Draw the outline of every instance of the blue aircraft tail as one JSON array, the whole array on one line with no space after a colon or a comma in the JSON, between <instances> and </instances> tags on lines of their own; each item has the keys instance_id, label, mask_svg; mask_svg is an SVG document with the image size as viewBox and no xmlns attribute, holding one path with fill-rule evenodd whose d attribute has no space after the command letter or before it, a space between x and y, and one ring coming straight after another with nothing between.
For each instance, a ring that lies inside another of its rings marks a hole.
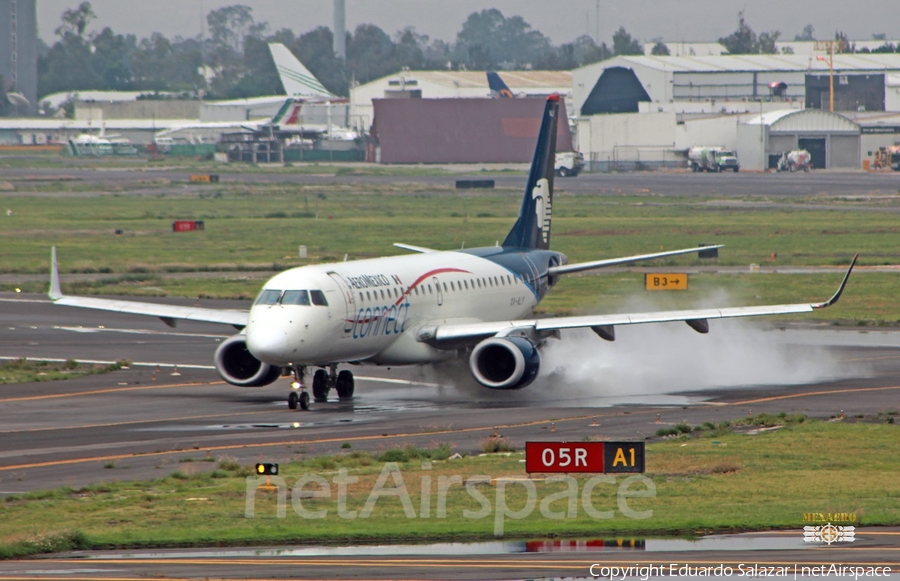
<instances>
[{"instance_id":1,"label":"blue aircraft tail","mask_svg":"<svg viewBox=\"0 0 900 581\"><path fill-rule=\"evenodd\" d=\"M514 95L505 83L497 73L492 71L486 73L489 86L492 98L514 98Z\"/></svg>"},{"instance_id":2,"label":"blue aircraft tail","mask_svg":"<svg viewBox=\"0 0 900 581\"><path fill-rule=\"evenodd\" d=\"M503 243L503 247L538 249L549 249L550 241L551 212L555 164L556 142L560 95L554 94L547 98L534 155L518 219Z\"/></svg>"}]
</instances>

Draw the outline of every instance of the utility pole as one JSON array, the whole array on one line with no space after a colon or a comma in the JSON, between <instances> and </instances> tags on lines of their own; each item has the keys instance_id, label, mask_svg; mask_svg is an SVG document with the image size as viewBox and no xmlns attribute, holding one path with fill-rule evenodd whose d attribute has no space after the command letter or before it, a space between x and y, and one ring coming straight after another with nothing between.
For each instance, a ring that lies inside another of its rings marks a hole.
<instances>
[{"instance_id":1,"label":"utility pole","mask_svg":"<svg viewBox=\"0 0 900 581\"><path fill-rule=\"evenodd\" d=\"M827 62L829 66L829 110L834 113L834 77L833 58L836 45L839 51L845 50L846 44L843 39L824 41L815 41L814 50L819 51L827 51L829 56L818 55L815 60Z\"/></svg>"}]
</instances>

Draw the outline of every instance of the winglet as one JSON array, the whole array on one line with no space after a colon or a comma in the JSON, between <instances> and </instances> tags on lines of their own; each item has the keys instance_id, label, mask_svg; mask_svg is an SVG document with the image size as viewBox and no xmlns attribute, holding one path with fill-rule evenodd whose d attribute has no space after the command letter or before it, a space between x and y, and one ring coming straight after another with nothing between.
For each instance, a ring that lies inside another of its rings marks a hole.
<instances>
[{"instance_id":1,"label":"winglet","mask_svg":"<svg viewBox=\"0 0 900 581\"><path fill-rule=\"evenodd\" d=\"M54 246L51 251L51 265L49 297L52 301L56 301L64 297L61 291L58 270L56 247Z\"/></svg>"},{"instance_id":2,"label":"winglet","mask_svg":"<svg viewBox=\"0 0 900 581\"><path fill-rule=\"evenodd\" d=\"M841 296L847 284L850 275L858 258L859 254L857 253L851 263L839 288L835 294L826 302L813 305L813 308L825 308L831 306L837 302Z\"/></svg>"}]
</instances>

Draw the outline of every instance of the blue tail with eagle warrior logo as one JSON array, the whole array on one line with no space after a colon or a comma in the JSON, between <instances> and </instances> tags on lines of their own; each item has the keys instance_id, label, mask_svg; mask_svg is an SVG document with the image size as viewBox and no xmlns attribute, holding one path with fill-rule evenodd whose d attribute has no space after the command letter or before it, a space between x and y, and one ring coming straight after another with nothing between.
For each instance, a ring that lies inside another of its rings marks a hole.
<instances>
[{"instance_id":1,"label":"blue tail with eagle warrior logo","mask_svg":"<svg viewBox=\"0 0 900 581\"><path fill-rule=\"evenodd\" d=\"M548 250L550 245L550 230L558 116L559 112L559 95L555 94L548 97L546 102L536 147L518 219L502 244L503 248L516 248Z\"/></svg>"}]
</instances>

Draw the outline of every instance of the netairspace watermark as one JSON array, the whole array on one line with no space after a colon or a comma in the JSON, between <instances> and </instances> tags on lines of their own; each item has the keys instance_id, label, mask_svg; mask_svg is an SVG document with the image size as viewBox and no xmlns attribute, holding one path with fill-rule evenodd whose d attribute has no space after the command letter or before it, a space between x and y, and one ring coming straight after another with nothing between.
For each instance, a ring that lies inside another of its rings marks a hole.
<instances>
[{"instance_id":1,"label":"netairspace watermark","mask_svg":"<svg viewBox=\"0 0 900 581\"><path fill-rule=\"evenodd\" d=\"M653 510L636 511L630 507L628 501L633 498L656 498L656 486L650 478L642 475L631 475L618 483L614 475L598 475L587 480L579 492L579 483L574 477L563 475L549 476L542 481L548 484L565 483L565 488L539 499L535 482L530 479L494 479L487 475L474 475L465 479L460 475L441 475L433 482L432 476L426 473L421 477L419 507L415 506L397 463L385 463L363 506L351 509L348 505L348 486L359 483L359 477L349 475L347 469L341 468L330 482L318 474L305 474L297 480L291 490L290 502L295 513L303 519L324 519L330 514L328 509L311 510L302 504L308 499L332 499L336 488L336 515L343 519L367 519L376 511L378 501L385 497L399 499L407 519L448 518L447 499L453 486L462 487L479 506L478 510L461 510L463 518L475 520L493 517L494 536L503 536L506 519L517 520L528 518L537 508L544 518L555 520L578 517L580 501L583 512L593 519L613 519L616 513L615 509L601 510L594 505L593 491L602 486L616 486L616 505L622 516L632 519L646 519L652 516ZM286 518L288 486L283 478L277 476L267 477L248 476L246 482L245 518L255 518L256 491L270 483L277 491L276 518ZM523 507L511 507L507 502L507 491L518 487L524 490L526 497ZM493 495L487 495L478 487L493 484ZM422 471L431 471L431 462L422 463Z\"/></svg>"},{"instance_id":2,"label":"netairspace watermark","mask_svg":"<svg viewBox=\"0 0 900 581\"><path fill-rule=\"evenodd\" d=\"M893 572L890 566L853 566L838 564L769 566L756 564L719 565L699 566L675 563L656 565L611 566L600 564L590 565L589 573L593 578L616 580L640 579L646 581L652 578L681 577L706 577L722 579L731 577L760 578L785 578L789 579L830 577L850 579L889 577Z\"/></svg>"}]
</instances>

